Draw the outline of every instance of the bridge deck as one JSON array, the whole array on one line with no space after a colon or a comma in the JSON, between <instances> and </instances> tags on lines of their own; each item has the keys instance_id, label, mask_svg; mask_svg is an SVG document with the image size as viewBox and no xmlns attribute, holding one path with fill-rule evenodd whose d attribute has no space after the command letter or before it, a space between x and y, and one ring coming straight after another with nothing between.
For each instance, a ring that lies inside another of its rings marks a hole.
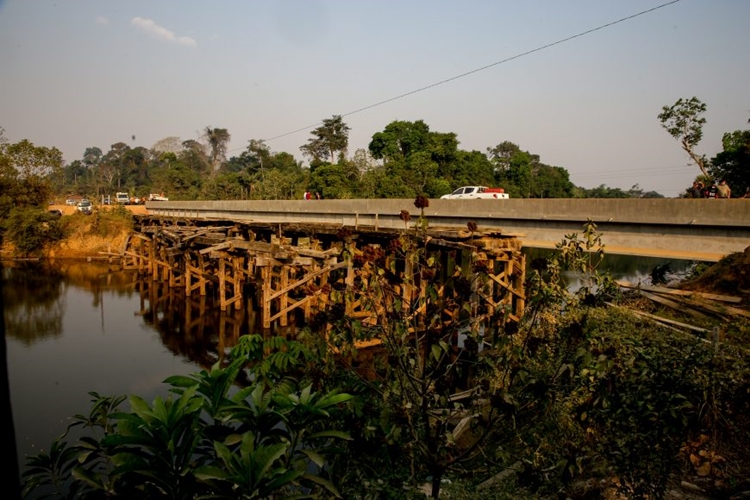
<instances>
[{"instance_id":1,"label":"bridge deck","mask_svg":"<svg viewBox=\"0 0 750 500\"><path fill-rule=\"evenodd\" d=\"M588 219L596 223L608 253L640 255L707 261L717 261L727 254L742 251L750 245L750 200L742 199L719 200L687 199L510 199L506 200L432 200L423 213L430 227L465 228L471 222L483 230L519 236L525 246L551 248L568 234L579 233ZM355 228L365 227L401 229L405 226L401 216L402 211L410 212L412 227L419 213L412 200L402 199L366 200L205 201L147 202L148 212L158 216L275 223L325 224Z\"/></svg>"}]
</instances>

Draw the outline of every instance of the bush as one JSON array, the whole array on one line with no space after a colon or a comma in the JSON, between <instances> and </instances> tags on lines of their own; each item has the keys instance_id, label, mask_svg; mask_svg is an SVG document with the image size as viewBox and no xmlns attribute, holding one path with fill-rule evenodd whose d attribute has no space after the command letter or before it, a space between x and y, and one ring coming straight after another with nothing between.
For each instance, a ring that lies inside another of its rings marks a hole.
<instances>
[{"instance_id":1,"label":"bush","mask_svg":"<svg viewBox=\"0 0 750 500\"><path fill-rule=\"evenodd\" d=\"M6 238L15 246L18 253L23 256L39 255L45 247L64 238L65 234L58 216L38 208L27 207L12 209L7 219L2 222Z\"/></svg>"}]
</instances>

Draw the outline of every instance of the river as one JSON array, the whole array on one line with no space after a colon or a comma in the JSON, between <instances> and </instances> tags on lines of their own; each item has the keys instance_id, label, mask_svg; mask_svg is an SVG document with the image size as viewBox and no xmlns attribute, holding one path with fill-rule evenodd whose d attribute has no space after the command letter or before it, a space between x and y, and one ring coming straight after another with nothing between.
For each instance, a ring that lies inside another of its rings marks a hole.
<instances>
[{"instance_id":1,"label":"river","mask_svg":"<svg viewBox=\"0 0 750 500\"><path fill-rule=\"evenodd\" d=\"M88 414L92 390L105 396L137 394L149 401L168 394L163 380L171 375L192 373L212 365L244 334L258 331L258 316L250 306L223 314L206 298L182 299L179 293L169 292L165 286L137 276L132 272L114 270L105 262L66 262L50 265L34 262L0 263L9 385L19 467L23 468L25 457L48 449L52 440L63 433L75 414ZM614 277L645 282L654 266L669 262L673 272L683 272L691 266L691 262L608 255L604 266ZM543 255L542 251L529 251L529 259ZM576 287L575 277L570 276L570 287Z\"/></svg>"}]
</instances>

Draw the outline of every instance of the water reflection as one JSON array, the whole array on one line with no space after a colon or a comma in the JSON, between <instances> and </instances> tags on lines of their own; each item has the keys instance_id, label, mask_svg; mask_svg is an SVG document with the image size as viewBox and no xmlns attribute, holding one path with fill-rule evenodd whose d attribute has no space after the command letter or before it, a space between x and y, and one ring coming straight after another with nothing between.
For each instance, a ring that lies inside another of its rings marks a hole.
<instances>
[{"instance_id":1,"label":"water reflection","mask_svg":"<svg viewBox=\"0 0 750 500\"><path fill-rule=\"evenodd\" d=\"M183 292L146 278L139 278L135 272L117 270L105 262L60 262L47 264L27 262L10 264L1 269L9 380L20 465L26 464L23 457L47 449L52 440L63 432L71 415L88 413L90 406L89 390L104 395L137 394L149 401L168 392L163 380L172 375L190 374L221 360L243 334L263 332L260 312L251 300L244 300L241 307L222 312L211 295L186 297ZM654 266L666 263L663 259L639 258L607 255L603 267L616 277L633 281L645 280ZM293 337L302 319L292 317L289 327L275 329L273 333ZM686 261L670 261L673 271L687 270L694 264ZM527 250L528 262L543 254L536 250Z\"/></svg>"},{"instance_id":2,"label":"water reflection","mask_svg":"<svg viewBox=\"0 0 750 500\"><path fill-rule=\"evenodd\" d=\"M28 346L38 340L61 335L62 325L61 321L65 305L61 295L61 290L63 283L62 275L56 272L44 273L40 272L41 265L37 262L23 262L17 266L16 270L6 268L2 268L2 301L4 308L6 335L16 338Z\"/></svg>"},{"instance_id":3,"label":"water reflection","mask_svg":"<svg viewBox=\"0 0 750 500\"><path fill-rule=\"evenodd\" d=\"M224 311L219 310L218 299L210 295L204 296L194 295L187 297L182 289L169 288L167 284L140 278L135 285L140 297L140 308L137 313L142 317L144 323L154 328L159 334L163 344L172 353L186 357L198 366L208 368L218 361L222 361L241 336L262 331L262 325L259 314L250 297L246 297L241 306ZM285 328L286 335L290 335L294 330L294 322L291 327Z\"/></svg>"},{"instance_id":4,"label":"water reflection","mask_svg":"<svg viewBox=\"0 0 750 500\"><path fill-rule=\"evenodd\" d=\"M598 268L599 272L608 272L614 279L646 284L651 284L651 275L654 268L666 266L667 271L665 277L668 282L682 279L694 268L697 262L688 260L670 259L652 257L605 254L603 260ZM527 257L527 265L537 258L549 257L553 251L546 249L526 248L522 251ZM563 276L569 289L575 292L582 284L582 277L567 271Z\"/></svg>"}]
</instances>

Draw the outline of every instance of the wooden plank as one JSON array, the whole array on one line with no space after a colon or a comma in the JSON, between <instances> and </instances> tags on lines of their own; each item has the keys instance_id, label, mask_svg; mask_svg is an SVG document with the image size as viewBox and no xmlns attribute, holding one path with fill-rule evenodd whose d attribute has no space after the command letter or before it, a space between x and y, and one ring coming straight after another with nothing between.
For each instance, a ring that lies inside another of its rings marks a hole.
<instances>
[{"instance_id":1,"label":"wooden plank","mask_svg":"<svg viewBox=\"0 0 750 500\"><path fill-rule=\"evenodd\" d=\"M291 290L308 282L317 277L326 273L346 266L348 262L342 262L331 266L327 266L316 271L309 273L303 278L271 294L266 300L272 300Z\"/></svg>"},{"instance_id":2,"label":"wooden plank","mask_svg":"<svg viewBox=\"0 0 750 500\"><path fill-rule=\"evenodd\" d=\"M683 296L699 296L708 299L732 303L742 303L742 298L738 297L723 295L694 291L677 289L657 286L640 284L636 284L629 282L620 280L616 280L616 283L621 287L633 289L638 289L665 294Z\"/></svg>"},{"instance_id":3,"label":"wooden plank","mask_svg":"<svg viewBox=\"0 0 750 500\"><path fill-rule=\"evenodd\" d=\"M709 312L721 315L728 315L750 317L750 312L742 309L726 305L716 305L707 303L704 301L698 301L687 298L681 298L680 301L689 306L699 309L703 309Z\"/></svg>"},{"instance_id":4,"label":"wooden plank","mask_svg":"<svg viewBox=\"0 0 750 500\"><path fill-rule=\"evenodd\" d=\"M659 296L659 295L650 293L643 290L639 290L639 294L653 301L666 306L685 313L697 318L708 319L710 318L707 315L698 311L688 308L687 309L681 304L672 300Z\"/></svg>"},{"instance_id":5,"label":"wooden plank","mask_svg":"<svg viewBox=\"0 0 750 500\"><path fill-rule=\"evenodd\" d=\"M275 253L280 251L280 245L272 243L263 242L259 241L249 241L237 239L234 239L229 242L231 244L231 248L238 249L249 250L258 252Z\"/></svg>"},{"instance_id":6,"label":"wooden plank","mask_svg":"<svg viewBox=\"0 0 750 500\"><path fill-rule=\"evenodd\" d=\"M701 333L709 333L710 330L674 320L669 319L648 313L616 305L611 303L607 303L608 306L630 312L634 314L658 321L670 325L678 326L690 330Z\"/></svg>"},{"instance_id":7,"label":"wooden plank","mask_svg":"<svg viewBox=\"0 0 750 500\"><path fill-rule=\"evenodd\" d=\"M202 249L197 252L202 255L203 255L220 250L230 248L232 242L226 241L213 245L212 246Z\"/></svg>"}]
</instances>

